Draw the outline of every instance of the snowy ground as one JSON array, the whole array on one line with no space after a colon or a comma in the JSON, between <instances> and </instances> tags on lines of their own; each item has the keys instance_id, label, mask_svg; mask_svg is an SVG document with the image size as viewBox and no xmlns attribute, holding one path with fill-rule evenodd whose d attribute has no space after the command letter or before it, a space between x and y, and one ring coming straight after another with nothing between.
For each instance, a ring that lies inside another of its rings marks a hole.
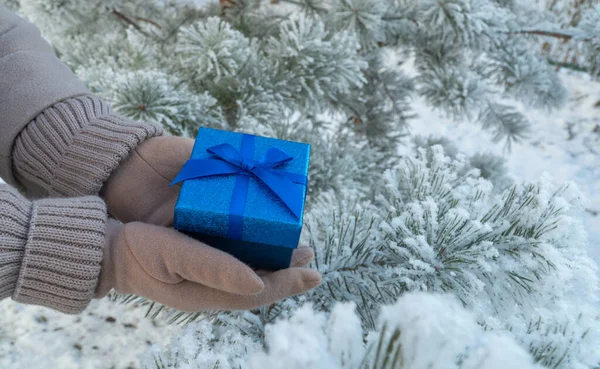
<instances>
[{"instance_id":1,"label":"snowy ground","mask_svg":"<svg viewBox=\"0 0 600 369\"><path fill-rule=\"evenodd\" d=\"M106 299L101 301L94 301L82 315L70 316L39 307L21 305L8 300L0 302L0 369L138 369L140 357L151 343L165 343L180 330L179 326L167 325L144 318L145 308L112 303ZM564 81L572 93L568 106L560 111L551 113L527 111L534 125L532 137L505 154L511 174L515 178L525 180L535 180L545 171L553 175L556 181L575 181L589 198L588 211L583 216L590 238L590 252L600 262L600 214L595 215L600 209L600 107L595 106L600 100L600 83L591 82L580 76L567 76ZM428 109L422 102L416 101L414 108L419 117L412 122L412 133L444 135L455 140L463 151L469 154L488 150L502 155L503 145L491 143L489 133L473 128L474 124L457 124Z\"/></svg>"},{"instance_id":2,"label":"snowy ground","mask_svg":"<svg viewBox=\"0 0 600 369\"><path fill-rule=\"evenodd\" d=\"M67 315L40 307L18 304L10 300L0 301L0 368L5 369L140 369L139 359L151 344L166 344L172 335L180 331L181 326L167 325L144 318L146 308L118 304L105 299L93 301L82 315Z\"/></svg>"}]
</instances>

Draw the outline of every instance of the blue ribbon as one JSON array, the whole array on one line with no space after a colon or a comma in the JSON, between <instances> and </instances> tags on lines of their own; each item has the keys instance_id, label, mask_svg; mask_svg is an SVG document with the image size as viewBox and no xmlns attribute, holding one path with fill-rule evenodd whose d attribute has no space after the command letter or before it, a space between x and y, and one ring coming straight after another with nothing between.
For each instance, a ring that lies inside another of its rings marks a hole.
<instances>
[{"instance_id":1,"label":"blue ribbon","mask_svg":"<svg viewBox=\"0 0 600 369\"><path fill-rule=\"evenodd\" d=\"M278 167L293 160L293 158L283 151L276 148L269 149L259 161L253 160L255 136L243 134L240 152L228 143L214 146L206 150L215 157L208 159L191 159L186 162L177 176L169 186L172 186L185 180L222 175L237 175L232 197L229 214L229 220L228 239L242 239L243 219L250 176L257 178L273 192L293 214L296 218L300 219L303 207L303 189L295 184L308 185L306 176L279 170Z\"/></svg>"}]
</instances>

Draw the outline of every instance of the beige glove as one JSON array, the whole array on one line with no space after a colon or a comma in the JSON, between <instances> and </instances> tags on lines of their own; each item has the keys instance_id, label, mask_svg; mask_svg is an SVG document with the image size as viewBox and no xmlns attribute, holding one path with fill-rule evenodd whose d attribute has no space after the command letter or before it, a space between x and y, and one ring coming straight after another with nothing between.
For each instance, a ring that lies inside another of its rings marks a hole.
<instances>
[{"instance_id":1,"label":"beige glove","mask_svg":"<svg viewBox=\"0 0 600 369\"><path fill-rule=\"evenodd\" d=\"M291 268L275 272L256 272L240 261L226 253L203 244L173 229L136 222L123 225L110 218L108 226L107 238L99 284L96 291L96 298L104 297L112 288L121 293L129 293L144 297L182 311L191 312L207 310L232 310L251 309L276 302L287 297L305 292L321 284L321 276L317 271L298 267L307 265L315 257L311 248L299 247L294 254Z\"/></svg>"},{"instance_id":2,"label":"beige glove","mask_svg":"<svg viewBox=\"0 0 600 369\"><path fill-rule=\"evenodd\" d=\"M159 136L147 140L133 150L109 178L101 190L100 194L106 202L110 214L125 223L135 221L167 226L173 226L174 207L177 201L181 185L169 186L187 160L190 158L194 143L193 139L171 136Z\"/></svg>"}]
</instances>

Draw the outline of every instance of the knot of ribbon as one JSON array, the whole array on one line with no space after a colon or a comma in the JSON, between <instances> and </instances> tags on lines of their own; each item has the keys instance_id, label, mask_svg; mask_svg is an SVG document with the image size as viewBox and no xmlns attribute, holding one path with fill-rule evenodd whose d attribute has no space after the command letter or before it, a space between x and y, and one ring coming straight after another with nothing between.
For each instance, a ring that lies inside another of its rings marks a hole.
<instances>
[{"instance_id":1,"label":"knot of ribbon","mask_svg":"<svg viewBox=\"0 0 600 369\"><path fill-rule=\"evenodd\" d=\"M225 175L238 175L232 201L232 209L230 213L235 217L242 217L245 204L245 200L248 184L242 177L247 176L253 176L269 188L283 203L297 219L300 219L304 203L303 188L294 184L307 185L307 176L293 173L278 169L278 167L293 160L291 156L278 148L270 148L259 161L252 160L254 149L254 136L243 135L241 152L229 144L225 143L208 148L207 151L214 156L209 159L191 159L187 161L171 184L171 186L188 179Z\"/></svg>"}]
</instances>

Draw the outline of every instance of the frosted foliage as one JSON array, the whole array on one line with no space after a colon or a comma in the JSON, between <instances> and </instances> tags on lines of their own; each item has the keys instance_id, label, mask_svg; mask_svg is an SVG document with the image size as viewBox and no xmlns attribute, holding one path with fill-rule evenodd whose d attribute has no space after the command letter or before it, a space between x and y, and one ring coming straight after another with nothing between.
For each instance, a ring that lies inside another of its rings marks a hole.
<instances>
[{"instance_id":1,"label":"frosted foliage","mask_svg":"<svg viewBox=\"0 0 600 369\"><path fill-rule=\"evenodd\" d=\"M191 93L185 84L165 74L161 71L152 69L132 71L123 70L113 74L110 82L101 80L95 80L95 73L106 73L113 70L106 66L80 70L80 74L84 83L87 79L101 83L90 83L89 87L101 95L112 104L114 110L127 117L140 121L144 121L162 125L173 134L189 136L194 136L199 126L222 127L225 123L214 98L207 93L197 94Z\"/></svg>"},{"instance_id":2,"label":"frosted foliage","mask_svg":"<svg viewBox=\"0 0 600 369\"><path fill-rule=\"evenodd\" d=\"M554 108L556 104L563 104L566 100L566 91L562 86L551 69L541 60L529 52L523 47L516 47L514 48L506 48L503 53L499 53L493 56L496 67L501 65L504 66L511 64L510 69L504 69L502 74L497 74L499 82L505 83L507 87L507 91L535 107L541 107Z\"/></svg>"},{"instance_id":3,"label":"frosted foliage","mask_svg":"<svg viewBox=\"0 0 600 369\"><path fill-rule=\"evenodd\" d=\"M600 5L597 5L585 14L579 25L579 27L582 32L581 36L586 40L588 65L590 66L591 70L594 75L600 75Z\"/></svg>"},{"instance_id":4,"label":"frosted foliage","mask_svg":"<svg viewBox=\"0 0 600 369\"><path fill-rule=\"evenodd\" d=\"M529 354L519 346L508 335L485 332L476 322L472 314L464 309L455 299L447 296L418 293L409 293L400 298L395 305L383 307L381 317L381 333L377 338L391 354L374 360L373 368L409 368L413 369L488 368L537 368ZM389 357L394 358L396 366L386 366L378 363Z\"/></svg>"},{"instance_id":5,"label":"frosted foliage","mask_svg":"<svg viewBox=\"0 0 600 369\"><path fill-rule=\"evenodd\" d=\"M444 137L440 136L430 135L432 136L421 136L419 135L412 138L414 145L415 154L420 148L424 148L427 150L428 160L431 160L433 155L432 147L438 145L442 147L445 154L451 158L455 159L459 154L459 150L456 144L450 140Z\"/></svg>"},{"instance_id":6,"label":"frosted foliage","mask_svg":"<svg viewBox=\"0 0 600 369\"><path fill-rule=\"evenodd\" d=\"M33 23L48 35L75 34L79 32L85 27L93 27L98 19L114 21L117 25L116 19L111 16L111 11L122 2L118 0L20 0L21 12L25 14Z\"/></svg>"},{"instance_id":7,"label":"frosted foliage","mask_svg":"<svg viewBox=\"0 0 600 369\"><path fill-rule=\"evenodd\" d=\"M333 0L332 18L331 21L337 29L349 30L356 34L361 41L362 45L368 48L372 48L377 46L377 41L384 41L384 33L383 24L380 20L386 11L386 6L385 2L374 0Z\"/></svg>"},{"instance_id":8,"label":"frosted foliage","mask_svg":"<svg viewBox=\"0 0 600 369\"><path fill-rule=\"evenodd\" d=\"M542 9L547 8L552 15L555 25L543 24L538 30L552 32L558 35L564 35L564 37L546 37L542 45L543 51L556 65L569 69L589 72L597 78L600 74L600 58L598 58L600 31L597 26L600 20L599 2L595 0L537 0Z\"/></svg>"},{"instance_id":9,"label":"frosted foliage","mask_svg":"<svg viewBox=\"0 0 600 369\"><path fill-rule=\"evenodd\" d=\"M174 133L181 135L195 136L196 131L200 126L219 127L224 123L216 104L216 100L207 93L201 94L193 94L181 83L173 80L160 72L152 73L152 71L138 71L129 73L121 78L117 79L117 83L112 86L114 108L121 113L136 120L160 123Z\"/></svg>"},{"instance_id":10,"label":"frosted foliage","mask_svg":"<svg viewBox=\"0 0 600 369\"><path fill-rule=\"evenodd\" d=\"M363 358L365 350L362 340L362 333L350 305L336 305L327 319L323 313L313 312L307 305L298 310L290 320L277 322L267 328L266 335L268 346L267 352L253 355L251 369L268 368L321 368L325 369L394 368L429 369L474 368L539 368L533 361L532 357L507 335L485 332L476 322L472 314L467 311L452 297L419 293L408 293L401 298L393 305L383 307L378 330L370 333L369 354ZM336 347L342 347L353 353L340 360ZM337 329L331 328L332 324L337 325Z\"/></svg>"},{"instance_id":11,"label":"frosted foliage","mask_svg":"<svg viewBox=\"0 0 600 369\"><path fill-rule=\"evenodd\" d=\"M309 193L316 195L321 192L332 190L339 192L345 192L354 191L365 192L365 188L375 189L382 175L376 169L387 159L383 153L370 147L355 146L350 136L339 140L339 144L324 143L313 136L305 142L312 143L312 162L309 174L314 180L309 186Z\"/></svg>"},{"instance_id":12,"label":"frosted foliage","mask_svg":"<svg viewBox=\"0 0 600 369\"><path fill-rule=\"evenodd\" d=\"M441 147L437 146L429 163L424 149L416 159L404 161L399 170L387 172L387 190L380 201L392 212L392 217L382 223L382 229L396 257L404 261L399 275L405 275L407 287L424 290L453 291L467 305L483 307L479 302L482 293L489 296L483 300L493 302L485 313L511 314L517 301L521 312L527 306L547 306L555 299L566 295L575 298L578 293L588 302L593 298L596 285L594 265L585 253L585 239L580 224L568 214L572 206L577 207L580 195L572 186L555 187L547 178L530 185L516 186L500 195L494 195L490 182L471 174L459 175L466 165L464 159L452 160L444 155ZM531 295L540 293L535 304L531 305ZM578 265L579 273L571 274L572 264ZM573 288L580 291L572 296Z\"/></svg>"},{"instance_id":13,"label":"frosted foliage","mask_svg":"<svg viewBox=\"0 0 600 369\"><path fill-rule=\"evenodd\" d=\"M491 103L486 106L486 108L480 111L479 119L483 124L484 127L493 131L495 135L494 140L496 142L504 139L508 148L510 148L513 143L519 141L529 133L528 123L520 112L519 112L513 107L497 103Z\"/></svg>"},{"instance_id":14,"label":"frosted foliage","mask_svg":"<svg viewBox=\"0 0 600 369\"><path fill-rule=\"evenodd\" d=\"M274 60L278 74L274 77L277 84L289 92L290 97L300 97L305 96L306 104L321 105L325 98L335 101L337 97L349 94L352 88L359 88L366 82L362 76L360 69L367 66L361 61L352 60L359 45L355 39L346 33L336 33L330 36L322 22L302 16L297 19L284 22L279 29L280 34L278 38L271 37L264 48L268 58Z\"/></svg>"},{"instance_id":15,"label":"frosted foliage","mask_svg":"<svg viewBox=\"0 0 600 369\"><path fill-rule=\"evenodd\" d=\"M513 179L508 176L508 170L506 166L506 160L502 157L489 153L478 153L468 158L460 175L467 174L473 169L479 170L479 175L493 184L495 192L502 192L514 183ZM417 136L412 139L414 143L414 148L418 153L418 149L425 148L428 161L431 161L433 157L433 146L439 145L443 148L445 155L455 160L460 154L457 146L447 138L433 135L428 137Z\"/></svg>"},{"instance_id":16,"label":"frosted foliage","mask_svg":"<svg viewBox=\"0 0 600 369\"><path fill-rule=\"evenodd\" d=\"M167 354L155 348L148 353L144 360L145 368L182 369L225 368L256 369L268 368L273 369L383 369L387 368L444 369L462 368L467 369L494 368L542 368L533 363L533 358L506 333L487 332L477 323L473 314L466 310L451 296L420 293L407 293L392 305L382 307L382 313L376 329L368 333L366 341L359 317L355 312L353 304L335 304L329 313L316 311L308 304L296 309L288 319L280 319L265 326L265 349L246 337L238 335L234 324L215 328L206 323L195 323L187 326L182 335L175 337L168 347Z\"/></svg>"},{"instance_id":17,"label":"frosted foliage","mask_svg":"<svg viewBox=\"0 0 600 369\"><path fill-rule=\"evenodd\" d=\"M345 368L358 368L364 356L364 348L360 321L353 311L353 305L335 305L328 319L324 313L315 313L308 304L297 310L289 320L281 321L267 327L265 332L266 338L267 353L255 355L252 359L250 367L254 369L265 368L280 369L298 369L309 368L322 369Z\"/></svg>"},{"instance_id":18,"label":"frosted foliage","mask_svg":"<svg viewBox=\"0 0 600 369\"><path fill-rule=\"evenodd\" d=\"M547 8L556 16L561 25L565 26L572 25L576 25L577 23L585 13L589 7L593 6L596 1L594 0L535 0L539 4L541 9Z\"/></svg>"},{"instance_id":19,"label":"frosted foliage","mask_svg":"<svg viewBox=\"0 0 600 369\"><path fill-rule=\"evenodd\" d=\"M507 175L506 160L502 157L487 153L480 153L473 156L469 159L470 166L479 170L481 176L494 184L495 191L503 191L513 184L513 180Z\"/></svg>"},{"instance_id":20,"label":"frosted foliage","mask_svg":"<svg viewBox=\"0 0 600 369\"><path fill-rule=\"evenodd\" d=\"M595 47L600 47L600 25L597 23L600 19L600 6L595 6L590 11L585 13L579 25L579 27L583 32L587 33L588 37L591 38Z\"/></svg>"},{"instance_id":21,"label":"frosted foliage","mask_svg":"<svg viewBox=\"0 0 600 369\"><path fill-rule=\"evenodd\" d=\"M81 72L105 64L112 73L117 69L157 69L175 79L186 82L190 91L200 94L207 92L215 98L228 128L235 129L280 120L283 110L300 111L312 116L326 112L366 139L371 146L387 151L396 144L411 115L409 100L416 94L426 98L429 104L446 112L455 119L479 121L500 140L517 141L530 126L524 116L498 101L507 93L536 107L553 108L563 104L565 92L553 69L538 50L539 40L521 35L521 27L533 18L535 6L488 0L411 1L407 0L319 0L279 1L280 5L269 5L269 1L239 0L221 9L216 2L205 7L192 1L166 0L114 2L84 2L80 0L23 0L23 12L42 27L45 34L70 65ZM412 56L418 73L411 77L379 63L380 55L396 51L404 63ZM534 22L552 24L552 15L537 11ZM104 79L102 73L95 73L94 79ZM88 80L92 87L98 80ZM187 121L184 116L174 121Z\"/></svg>"},{"instance_id":22,"label":"frosted foliage","mask_svg":"<svg viewBox=\"0 0 600 369\"><path fill-rule=\"evenodd\" d=\"M250 42L239 32L231 28L229 24L216 17L212 17L203 22L199 22L188 27L182 28L177 48L177 52L182 56L182 61L186 67L193 68L200 78L207 78L217 81L225 75L234 77L247 60L250 52L249 48Z\"/></svg>"},{"instance_id":23,"label":"frosted foliage","mask_svg":"<svg viewBox=\"0 0 600 369\"><path fill-rule=\"evenodd\" d=\"M537 183L514 187L498 196L493 195L490 184L481 179L457 176L465 164L460 159L453 161L446 157L438 145L428 165L425 151L421 150L420 158L406 163L400 171L388 173L387 203L398 215L382 223L383 230L398 258L406 260L400 264L399 275L404 275L407 288L431 291L453 292L463 303L474 308L480 319L497 329L512 319L517 340L526 343L539 360L567 367L600 361L599 354L589 355L590 350L600 342L585 331L599 329L592 308L596 302L598 282L595 276L596 266L587 255L585 234L580 223L569 214L580 207L581 196L573 184L556 188L548 178L543 178ZM574 319L582 313L586 318Z\"/></svg>"},{"instance_id":24,"label":"frosted foliage","mask_svg":"<svg viewBox=\"0 0 600 369\"><path fill-rule=\"evenodd\" d=\"M187 325L181 334L175 337L165 349L154 345L144 358L143 362L144 368L179 369L201 369L216 368L229 369L246 368L247 356L249 352L256 352L262 349L261 343L242 333L238 330L216 328L210 321L206 320L201 322Z\"/></svg>"},{"instance_id":25,"label":"frosted foliage","mask_svg":"<svg viewBox=\"0 0 600 369\"><path fill-rule=\"evenodd\" d=\"M424 72L421 76L418 87L421 94L431 105L438 107L456 119L470 119L470 114L486 102L484 86L480 84L479 77L471 72L448 67L444 68L434 69Z\"/></svg>"},{"instance_id":26,"label":"frosted foliage","mask_svg":"<svg viewBox=\"0 0 600 369\"><path fill-rule=\"evenodd\" d=\"M324 330L327 332L328 347L330 352L341 367L349 368L358 367L362 361L365 353L362 335L362 330L360 318L355 313L354 308L354 304L337 304L332 310L328 323Z\"/></svg>"},{"instance_id":27,"label":"frosted foliage","mask_svg":"<svg viewBox=\"0 0 600 369\"><path fill-rule=\"evenodd\" d=\"M597 338L583 332L600 328L590 308L596 303L598 282L595 275L596 266L587 254L585 232L573 214L580 210L581 196L573 184L557 186L546 176L536 183L513 186L505 191L495 191L492 183L480 177L478 169L470 169L467 159L458 154L454 160L446 156L440 146L433 146L429 150L419 149L417 155L404 158L397 169L386 172L384 189L375 208L359 201L351 192L344 195L321 195L306 218L312 244L318 253L315 265L323 275L323 286L312 292L309 298L320 309L329 310L333 300L354 300L365 327L374 327L378 304L393 302L398 296L408 291L452 292L490 328L502 330L510 327L518 341L545 360L555 362L561 359L562 367L570 367L581 360L600 361L600 357L582 353L599 343ZM552 326L553 322L568 322L569 331ZM577 319L578 314L584 314L587 318ZM552 335L548 332L554 329L558 331Z\"/></svg>"},{"instance_id":28,"label":"frosted foliage","mask_svg":"<svg viewBox=\"0 0 600 369\"><path fill-rule=\"evenodd\" d=\"M548 313L530 322L525 326L515 324L511 328L523 347L527 347L537 362L545 367L586 368L597 368L600 361L600 354L597 349L599 340L598 320L597 311L593 308L578 315L572 314L580 309L575 309L571 312Z\"/></svg>"},{"instance_id":29,"label":"frosted foliage","mask_svg":"<svg viewBox=\"0 0 600 369\"><path fill-rule=\"evenodd\" d=\"M407 130L408 118L411 114L410 102L415 90L415 81L401 70L385 65L386 53L378 53L365 58L369 65L365 72L365 76L369 83L362 89L355 92L355 99L362 103L347 105L352 112L352 116L348 120L354 123L353 130L367 138L369 146L377 148L384 152L394 149L399 139Z\"/></svg>"},{"instance_id":30,"label":"frosted foliage","mask_svg":"<svg viewBox=\"0 0 600 369\"><path fill-rule=\"evenodd\" d=\"M433 0L421 0L419 5L423 11L422 19L437 33L447 42L457 42L469 45L481 42L481 38L488 29L491 21L488 19L494 16L488 12L498 10L486 1L458 0L441 1Z\"/></svg>"}]
</instances>

